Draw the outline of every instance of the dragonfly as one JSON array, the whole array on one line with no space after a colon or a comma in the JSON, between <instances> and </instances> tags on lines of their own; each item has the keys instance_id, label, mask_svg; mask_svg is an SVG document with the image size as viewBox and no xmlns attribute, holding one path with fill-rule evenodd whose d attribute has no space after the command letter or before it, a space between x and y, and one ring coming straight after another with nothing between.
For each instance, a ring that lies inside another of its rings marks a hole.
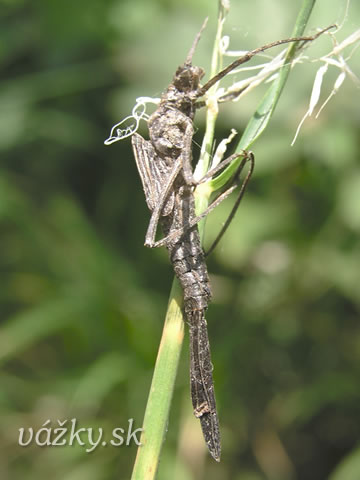
<instances>
[{"instance_id":1,"label":"dragonfly","mask_svg":"<svg viewBox=\"0 0 360 480\"><path fill-rule=\"evenodd\" d=\"M201 86L200 82L206 72L200 67L192 65L192 57L206 24L206 20L195 38L183 65L178 67L171 82L163 94L154 113L147 118L148 122L149 140L145 140L142 136L129 130L125 131L125 137L131 134L132 147L137 167L151 216L145 238L145 246L153 248L163 246L167 248L170 262L182 288L185 318L189 328L190 356L190 388L194 415L200 420L203 435L210 454L216 461L220 461L221 451L220 430L215 397L210 347L205 313L212 297L208 271L197 225L206 215L240 186L239 194L228 220L231 220L242 198L254 168L254 154L245 151L231 155L210 171L199 181L194 180L192 165L192 141L194 133L193 121L197 109L205 103L199 101L209 89L230 72L259 53L275 46L291 42L311 42L325 31L324 30L313 36L279 40L248 52L234 61ZM194 188L201 183L207 181L239 157L243 157L229 186L199 215L195 214ZM251 164L246 177L242 182L240 175L246 163ZM165 236L159 240L155 240L159 223ZM213 244L217 243L229 224L227 221ZM105 143L113 143L114 137L110 137Z\"/></svg>"}]
</instances>

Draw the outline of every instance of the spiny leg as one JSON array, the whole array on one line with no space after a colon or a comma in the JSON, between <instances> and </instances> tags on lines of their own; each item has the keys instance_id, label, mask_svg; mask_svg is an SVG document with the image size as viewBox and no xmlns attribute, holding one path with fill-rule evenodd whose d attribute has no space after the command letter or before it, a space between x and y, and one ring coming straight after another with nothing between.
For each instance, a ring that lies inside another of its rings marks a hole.
<instances>
[{"instance_id":1,"label":"spiny leg","mask_svg":"<svg viewBox=\"0 0 360 480\"><path fill-rule=\"evenodd\" d=\"M185 141L184 147L180 157L175 163L174 167L169 176L166 184L161 193L158 203L152 213L145 239L145 246L152 248L164 245L166 242L167 237L156 242L155 239L157 227L163 206L174 182L181 169L182 171L185 182L189 185L193 185L197 184L193 177L191 164L192 156L191 150L193 133L193 125L190 119L186 118L186 124L184 137Z\"/></svg>"},{"instance_id":2,"label":"spiny leg","mask_svg":"<svg viewBox=\"0 0 360 480\"><path fill-rule=\"evenodd\" d=\"M187 184L192 186L198 183L194 180L192 168L192 142L194 133L194 129L192 121L188 118L184 119L184 123L186 123L185 131L184 136L184 147L181 153L181 162L183 171L183 175L184 179Z\"/></svg>"},{"instance_id":3,"label":"spiny leg","mask_svg":"<svg viewBox=\"0 0 360 480\"><path fill-rule=\"evenodd\" d=\"M240 190L239 194L233 207L228 217L220 231L210 247L205 253L205 256L208 256L215 248L225 233L235 215L240 203L242 199L253 172L255 164L255 160L254 156L251 151L249 154L250 168L245 179L242 184ZM240 172L237 172L237 177L239 177Z\"/></svg>"},{"instance_id":4,"label":"spiny leg","mask_svg":"<svg viewBox=\"0 0 360 480\"><path fill-rule=\"evenodd\" d=\"M135 133L132 138L132 145L137 167L143 187L147 204L152 213L145 239L145 245L154 243L157 227L160 215L168 215L173 211L174 203L172 200L174 196L173 186L174 182L182 167L181 162L175 162L170 168L162 158L158 156L151 142L143 139L140 135Z\"/></svg>"},{"instance_id":5,"label":"spiny leg","mask_svg":"<svg viewBox=\"0 0 360 480\"><path fill-rule=\"evenodd\" d=\"M158 202L152 213L151 217L145 238L145 246L152 248L159 247L165 245L170 236L164 238L158 241L155 241L156 232L162 209L165 203L167 197L175 180L181 169L182 171L185 182L189 185L196 185L205 181L238 157L237 154L226 159L224 164L221 166L219 165L213 169L204 177L199 182L195 182L192 172L191 162L192 158L191 148L192 144L193 128L191 120L187 118L185 130L185 143L181 157L175 164L173 169L168 178L166 185L162 191Z\"/></svg>"},{"instance_id":6,"label":"spiny leg","mask_svg":"<svg viewBox=\"0 0 360 480\"><path fill-rule=\"evenodd\" d=\"M288 43L296 42L300 42L306 43L314 40L324 33L330 29L335 27L335 25L332 25L312 36L307 36L301 37L291 38L275 41L266 45L253 50L248 52L234 61L208 81L205 85L198 89L196 96L199 98L203 96L213 85L223 78L230 72L242 64L247 62L253 57L258 54L264 51L277 46Z\"/></svg>"},{"instance_id":7,"label":"spiny leg","mask_svg":"<svg viewBox=\"0 0 360 480\"><path fill-rule=\"evenodd\" d=\"M197 184L201 184L213 177L222 170L228 165L236 160L241 157L246 161L252 153L244 150L243 149L241 153L235 153L224 159L217 165L209 170L197 183Z\"/></svg>"},{"instance_id":8,"label":"spiny leg","mask_svg":"<svg viewBox=\"0 0 360 480\"><path fill-rule=\"evenodd\" d=\"M157 227L162 210L165 204L166 199L170 192L174 182L180 171L182 167L181 162L176 162L174 167L167 179L167 183L162 191L158 202L152 213L149 224L146 234L145 239L145 246L152 247L156 246L155 238L156 234Z\"/></svg>"},{"instance_id":9,"label":"spiny leg","mask_svg":"<svg viewBox=\"0 0 360 480\"><path fill-rule=\"evenodd\" d=\"M253 170L254 158L253 154L251 153L246 153L246 155L241 162L233 178L232 185L217 197L204 211L189 222L185 228L181 228L173 231L169 235L150 245L153 248L164 246L169 241L171 241L184 234L196 225L204 218L224 200L239 186L239 176L246 162L250 159L251 163L250 171L244 181L245 185L241 187L240 193L241 195L239 202L237 202L237 207L242 197ZM220 170L226 165L230 163L243 154L235 154L226 159L205 175L201 181L205 181ZM224 232L220 234L222 236Z\"/></svg>"}]
</instances>

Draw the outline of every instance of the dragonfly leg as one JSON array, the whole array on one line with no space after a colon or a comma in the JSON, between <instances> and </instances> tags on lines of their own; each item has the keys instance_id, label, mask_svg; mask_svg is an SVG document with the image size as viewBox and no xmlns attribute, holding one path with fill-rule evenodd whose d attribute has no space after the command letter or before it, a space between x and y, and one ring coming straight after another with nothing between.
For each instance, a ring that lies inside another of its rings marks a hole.
<instances>
[{"instance_id":1,"label":"dragonfly leg","mask_svg":"<svg viewBox=\"0 0 360 480\"><path fill-rule=\"evenodd\" d=\"M184 136L184 147L181 154L181 160L183 171L183 176L186 184L192 186L197 185L198 182L196 182L193 176L192 165L192 141L194 133L194 130L192 122L188 117L186 120L186 124Z\"/></svg>"},{"instance_id":2,"label":"dragonfly leg","mask_svg":"<svg viewBox=\"0 0 360 480\"><path fill-rule=\"evenodd\" d=\"M235 215L238 208L242 199L253 172L255 164L255 160L254 156L251 151L249 155L250 166L249 170L246 176L241 185L239 193L234 205L228 217L220 231L208 250L205 252L205 256L208 256L215 248L226 231ZM239 177L242 169L244 165L247 158L245 158L241 163L235 176L233 181L238 185L240 184Z\"/></svg>"},{"instance_id":3,"label":"dragonfly leg","mask_svg":"<svg viewBox=\"0 0 360 480\"><path fill-rule=\"evenodd\" d=\"M181 169L185 182L190 186L198 184L193 177L191 162L192 158L191 151L193 132L193 128L192 121L187 118L184 120L186 124L184 137L185 141L183 150L181 154L181 160L176 162L173 169L170 174L153 211L151 217L145 238L145 246L152 248L163 246L168 238L168 236L156 242L155 239L157 227L166 199L170 192L174 182Z\"/></svg>"},{"instance_id":4,"label":"dragonfly leg","mask_svg":"<svg viewBox=\"0 0 360 480\"><path fill-rule=\"evenodd\" d=\"M216 175L228 165L233 162L239 158L243 157L243 160L248 160L252 156L253 156L252 152L243 150L242 149L241 153L235 153L224 159L217 165L209 170L196 184L200 184L204 183L208 180ZM240 174L242 169L245 164L245 162L239 172L238 170L234 176L234 177Z\"/></svg>"},{"instance_id":5,"label":"dragonfly leg","mask_svg":"<svg viewBox=\"0 0 360 480\"><path fill-rule=\"evenodd\" d=\"M170 192L174 182L180 171L182 168L182 173L186 183L189 185L196 185L197 183L193 177L191 163L192 156L191 155L191 149L193 133L193 126L190 119L186 119L185 136L184 134L185 143L181 157L181 161L177 161L167 180L166 184L162 191L159 199L153 211L149 224L145 238L145 246L152 248L164 245L165 243L158 244L165 241L167 237L156 242L155 239L157 227L166 199Z\"/></svg>"},{"instance_id":6,"label":"dragonfly leg","mask_svg":"<svg viewBox=\"0 0 360 480\"><path fill-rule=\"evenodd\" d=\"M236 212L244 193L253 171L255 162L253 152L248 152L241 162L231 182L231 185L225 191L218 195L208 207L199 215L190 221L185 229L181 228L172 232L167 236L153 243L150 247L160 247L166 245L166 243L185 233L195 226L233 192L241 184L239 177L247 161L250 161L250 168L248 173L241 185L239 195L229 216L217 237L207 253L208 254L213 250L225 232ZM201 181L205 181L224 167L224 163L227 164L243 154L234 154L206 174Z\"/></svg>"},{"instance_id":7,"label":"dragonfly leg","mask_svg":"<svg viewBox=\"0 0 360 480\"><path fill-rule=\"evenodd\" d=\"M152 213L147 231L145 238L145 246L152 248L157 246L155 240L156 233L159 220L161 213L174 182L180 171L182 167L181 162L176 162L173 169L170 174L164 187L162 191L159 199Z\"/></svg>"}]
</instances>

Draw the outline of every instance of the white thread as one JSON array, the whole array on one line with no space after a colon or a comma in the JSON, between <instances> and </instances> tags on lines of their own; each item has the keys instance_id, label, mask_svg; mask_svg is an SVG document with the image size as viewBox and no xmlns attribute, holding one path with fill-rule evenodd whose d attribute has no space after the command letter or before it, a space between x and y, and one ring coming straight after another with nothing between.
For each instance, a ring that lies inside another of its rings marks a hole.
<instances>
[{"instance_id":1,"label":"white thread","mask_svg":"<svg viewBox=\"0 0 360 480\"><path fill-rule=\"evenodd\" d=\"M132 110L132 114L123 119L122 121L114 125L111 130L109 138L104 141L104 145L111 145L111 144L128 137L134 134L137 131L141 118L148 122L149 116L146 112L146 104L151 103L158 104L161 100L158 98L144 97L140 97L136 99L136 103Z\"/></svg>"}]
</instances>

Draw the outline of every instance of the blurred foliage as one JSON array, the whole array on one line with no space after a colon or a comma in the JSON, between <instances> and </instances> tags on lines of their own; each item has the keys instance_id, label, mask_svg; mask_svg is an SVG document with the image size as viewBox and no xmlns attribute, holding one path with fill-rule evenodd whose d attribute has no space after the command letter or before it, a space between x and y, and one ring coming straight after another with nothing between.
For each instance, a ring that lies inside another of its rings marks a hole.
<instances>
[{"instance_id":1,"label":"blurred foliage","mask_svg":"<svg viewBox=\"0 0 360 480\"><path fill-rule=\"evenodd\" d=\"M0 209L1 327L0 334L1 384L0 475L2 479L96 480L129 477L136 452L134 443L128 447L100 447L88 454L83 447L19 447L17 429L32 427L36 432L50 418L55 429L59 420L77 418L79 428L103 428L107 437L114 427L126 427L131 417L140 428L172 277L166 252L143 249L143 239L149 217L128 141L106 149L103 144L112 124L129 114L137 95L159 96L183 59L205 15L211 16L194 61L208 69L218 2L124 1L1 1L0 59L2 70L0 85ZM359 92L349 79L317 120L308 119L294 148L288 146L307 105L317 64L298 66L288 84L269 129L254 146L257 162L254 178L234 223L209 262L215 298L208 316L223 442L223 461L217 466L205 452L198 423L192 416L189 396L187 351L183 355L159 477L252 480L356 480L359 474L360 376L360 241ZM233 2L227 27L234 49L248 49L290 34L297 11L295 2L255 0L251 2ZM221 107L218 139L226 136L233 123L245 125L263 91L259 90L239 104ZM309 29L342 21L344 10L343 2L317 4ZM230 208L231 199L214 212L207 223L207 241L214 237ZM359 27L359 4L353 0L340 40ZM323 39L308 53L313 57L329 40ZM358 51L349 65L360 75ZM325 87L330 91L338 72L332 71ZM201 114L196 139L201 140Z\"/></svg>"}]
</instances>

